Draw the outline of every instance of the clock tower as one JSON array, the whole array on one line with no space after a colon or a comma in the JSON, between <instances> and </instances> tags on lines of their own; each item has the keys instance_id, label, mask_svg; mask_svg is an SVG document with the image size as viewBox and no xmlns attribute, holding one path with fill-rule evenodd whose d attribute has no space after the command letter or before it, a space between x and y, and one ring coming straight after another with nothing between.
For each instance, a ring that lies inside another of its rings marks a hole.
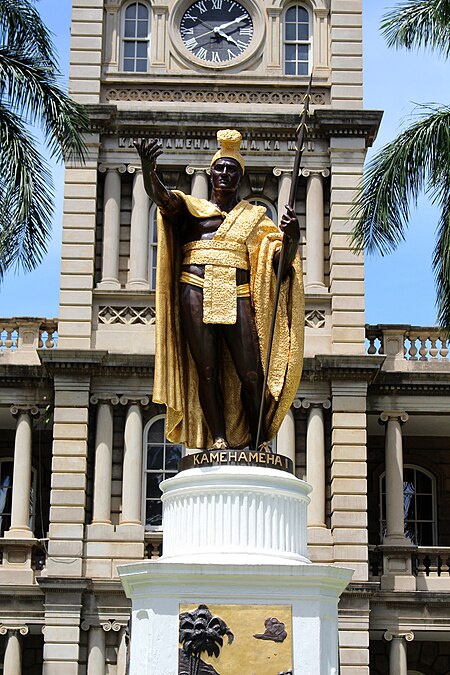
<instances>
[{"instance_id":1,"label":"clock tower","mask_svg":"<svg viewBox=\"0 0 450 675\"><path fill-rule=\"evenodd\" d=\"M47 672L76 672L81 660L116 649L118 675L124 661L127 602L118 580L117 565L159 556L162 538L159 481L175 473L181 449L165 441L163 409L152 402L155 327L156 210L145 192L139 159L132 143L135 137L159 138L163 151L158 163L165 184L206 200L209 195L209 164L217 148L217 129L239 129L246 169L239 197L265 207L269 216L277 223L289 198L295 150L295 135L308 82L312 73L311 113L295 207L299 218L306 305L304 374L293 404L276 440L296 466L296 475L313 485L308 517L308 557L315 563L333 563L354 569L353 584L368 582L367 511L361 483L366 477L365 404L370 368L359 361L365 359L364 258L352 252L349 241L352 199L362 174L365 155L376 134L381 113L362 109L362 0L73 0L69 91L75 99L87 105L91 121L86 165L66 168L58 349L47 358L55 383L55 435L53 458L59 472L52 488L47 567L41 586L46 596L46 620L53 628L45 633ZM340 608L345 626L340 672L368 674L368 595L360 591L343 595ZM53 619L64 593L70 593L65 618ZM105 638L103 625L114 626ZM81 631L67 629L79 624Z\"/></svg>"}]
</instances>

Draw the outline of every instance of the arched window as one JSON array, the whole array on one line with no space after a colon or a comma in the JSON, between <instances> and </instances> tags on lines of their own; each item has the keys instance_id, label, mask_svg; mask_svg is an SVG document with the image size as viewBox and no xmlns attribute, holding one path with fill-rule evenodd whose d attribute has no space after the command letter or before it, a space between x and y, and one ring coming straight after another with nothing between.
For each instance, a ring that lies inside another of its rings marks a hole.
<instances>
[{"instance_id":1,"label":"arched window","mask_svg":"<svg viewBox=\"0 0 450 675\"><path fill-rule=\"evenodd\" d=\"M298 4L288 6L284 14L283 27L284 67L285 75L304 76L309 75L310 69L311 39L311 25L309 12L306 8Z\"/></svg>"},{"instance_id":2,"label":"arched window","mask_svg":"<svg viewBox=\"0 0 450 675\"><path fill-rule=\"evenodd\" d=\"M0 461L0 537L4 537L5 532L10 528L11 524L12 494L13 474L13 469L14 465L13 458L2 458ZM32 473L30 491L30 514L29 527L34 532L35 511L36 501L36 470L32 467Z\"/></svg>"},{"instance_id":3,"label":"arched window","mask_svg":"<svg viewBox=\"0 0 450 675\"><path fill-rule=\"evenodd\" d=\"M431 473L422 468L412 465L405 465L403 472L403 488L405 535L414 545L423 546L431 546L436 545L437 538L436 515L436 497L435 480ZM386 532L386 487L385 472L380 476L380 533L382 542Z\"/></svg>"},{"instance_id":4,"label":"arched window","mask_svg":"<svg viewBox=\"0 0 450 675\"><path fill-rule=\"evenodd\" d=\"M162 523L162 509L160 483L164 480L176 474L178 470L178 462L182 455L182 446L173 444L166 439L165 415L160 415L150 420L144 431L144 483L143 492L144 498L143 513L145 529L149 530L161 527Z\"/></svg>"},{"instance_id":5,"label":"arched window","mask_svg":"<svg viewBox=\"0 0 450 675\"><path fill-rule=\"evenodd\" d=\"M268 200L264 198L258 198L252 198L248 199L248 203L258 206L262 206L266 208L266 213L269 218L276 224L278 224L277 219L277 211L274 205Z\"/></svg>"},{"instance_id":6,"label":"arched window","mask_svg":"<svg viewBox=\"0 0 450 675\"><path fill-rule=\"evenodd\" d=\"M150 290L156 290L156 273L157 251L157 209L156 204L153 204L150 209L149 216L149 258L148 262L149 278L149 282Z\"/></svg>"},{"instance_id":7,"label":"arched window","mask_svg":"<svg viewBox=\"0 0 450 675\"><path fill-rule=\"evenodd\" d=\"M150 14L149 7L145 4L141 2L134 2L126 5L123 16L122 45L122 63L123 71L128 72L146 72L148 69L148 62L150 31Z\"/></svg>"}]
</instances>

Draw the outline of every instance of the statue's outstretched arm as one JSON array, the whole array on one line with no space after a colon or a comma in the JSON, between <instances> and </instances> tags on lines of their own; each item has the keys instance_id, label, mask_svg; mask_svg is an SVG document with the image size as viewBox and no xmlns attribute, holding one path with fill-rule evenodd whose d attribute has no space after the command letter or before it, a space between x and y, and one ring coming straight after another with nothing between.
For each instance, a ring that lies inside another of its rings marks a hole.
<instances>
[{"instance_id":1,"label":"statue's outstretched arm","mask_svg":"<svg viewBox=\"0 0 450 675\"><path fill-rule=\"evenodd\" d=\"M141 159L142 165L144 184L147 193L160 209L164 216L172 222L176 222L180 216L184 215L185 209L183 200L176 194L167 188L161 181L156 172L158 157L162 154L163 150L157 139L139 139L134 141L134 145Z\"/></svg>"}]
</instances>

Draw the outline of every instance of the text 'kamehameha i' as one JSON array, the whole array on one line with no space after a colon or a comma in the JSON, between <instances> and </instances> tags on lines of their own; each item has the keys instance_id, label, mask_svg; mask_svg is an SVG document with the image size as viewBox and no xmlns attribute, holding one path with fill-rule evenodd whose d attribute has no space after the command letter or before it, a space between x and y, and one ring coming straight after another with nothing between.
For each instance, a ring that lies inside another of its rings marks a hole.
<instances>
[{"instance_id":1,"label":"text 'kamehameha i'","mask_svg":"<svg viewBox=\"0 0 450 675\"><path fill-rule=\"evenodd\" d=\"M247 450L240 450L228 449L226 450L207 450L193 454L187 455L180 460L179 465L179 471L194 468L201 468L211 466L229 465L252 466L256 466L268 468L273 468L291 473L295 473L292 460L283 455L267 452Z\"/></svg>"}]
</instances>

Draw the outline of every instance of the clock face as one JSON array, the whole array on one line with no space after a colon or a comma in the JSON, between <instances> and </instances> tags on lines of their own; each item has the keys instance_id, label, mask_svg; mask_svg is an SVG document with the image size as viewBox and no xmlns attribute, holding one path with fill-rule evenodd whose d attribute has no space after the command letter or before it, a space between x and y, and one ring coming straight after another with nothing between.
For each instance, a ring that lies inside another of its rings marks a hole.
<instances>
[{"instance_id":1,"label":"clock face","mask_svg":"<svg viewBox=\"0 0 450 675\"><path fill-rule=\"evenodd\" d=\"M239 3L233 0L198 0L190 6L181 19L180 28L181 37L186 48L196 57L206 62L213 64L227 63L238 57L246 51L253 37L253 21L248 11Z\"/></svg>"}]
</instances>

